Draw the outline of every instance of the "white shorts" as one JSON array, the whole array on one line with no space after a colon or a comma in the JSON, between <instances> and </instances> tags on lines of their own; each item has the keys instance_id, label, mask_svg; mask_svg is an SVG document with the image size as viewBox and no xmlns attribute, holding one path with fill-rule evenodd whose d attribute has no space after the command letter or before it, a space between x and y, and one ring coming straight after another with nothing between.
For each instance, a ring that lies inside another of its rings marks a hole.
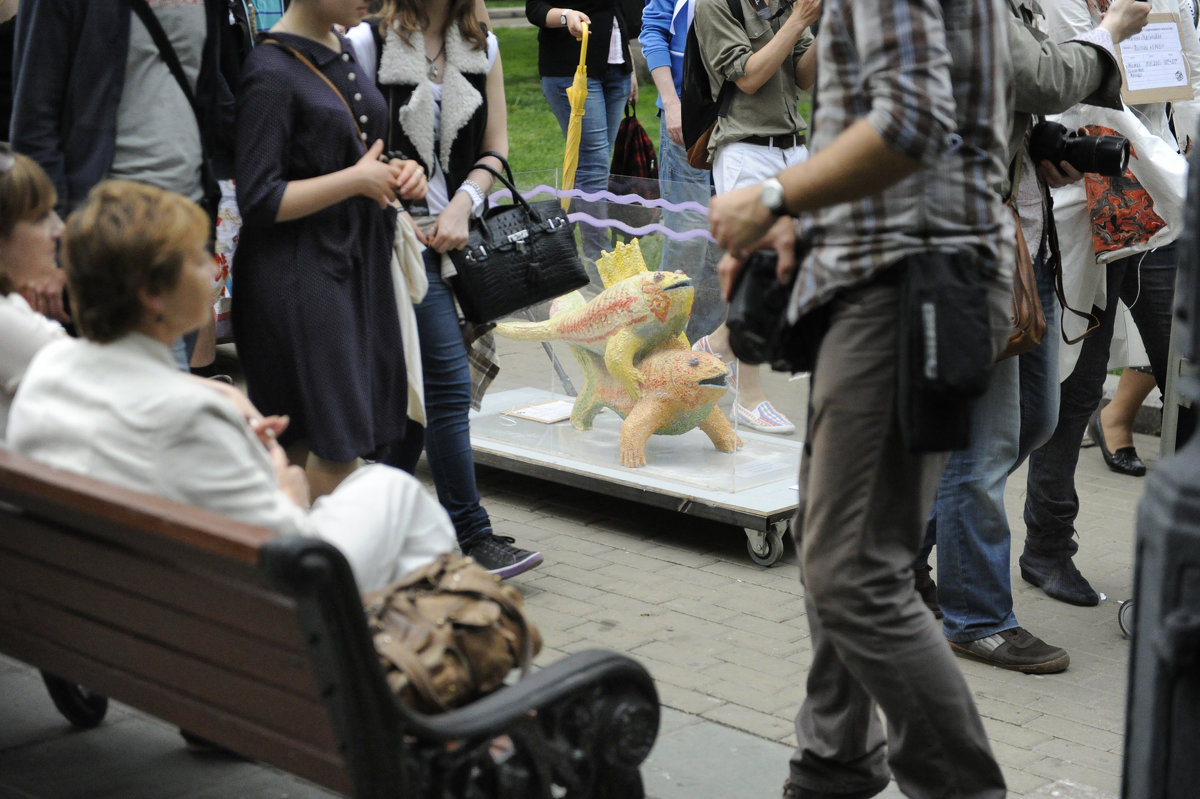
<instances>
[{"instance_id":1,"label":"white shorts","mask_svg":"<svg viewBox=\"0 0 1200 799\"><path fill-rule=\"evenodd\" d=\"M778 174L785 169L807 159L808 151L805 145L782 148L772 146L735 142L717 149L712 171L716 193L721 194L731 190L759 183Z\"/></svg>"}]
</instances>

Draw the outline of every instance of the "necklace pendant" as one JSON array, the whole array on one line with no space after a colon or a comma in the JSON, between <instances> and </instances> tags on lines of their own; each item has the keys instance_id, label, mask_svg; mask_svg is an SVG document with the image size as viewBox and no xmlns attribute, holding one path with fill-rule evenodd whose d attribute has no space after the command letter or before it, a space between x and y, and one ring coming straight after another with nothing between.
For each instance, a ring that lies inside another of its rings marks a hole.
<instances>
[{"instance_id":1,"label":"necklace pendant","mask_svg":"<svg viewBox=\"0 0 1200 799\"><path fill-rule=\"evenodd\" d=\"M436 81L439 76L439 71L436 65L432 62L427 65L427 75L430 80Z\"/></svg>"}]
</instances>

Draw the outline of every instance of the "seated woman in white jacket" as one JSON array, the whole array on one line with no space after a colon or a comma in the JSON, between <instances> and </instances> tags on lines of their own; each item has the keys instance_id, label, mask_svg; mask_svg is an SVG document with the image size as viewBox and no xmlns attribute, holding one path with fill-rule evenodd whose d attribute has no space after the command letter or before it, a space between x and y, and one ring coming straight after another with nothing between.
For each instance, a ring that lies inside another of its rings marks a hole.
<instances>
[{"instance_id":1,"label":"seated woman in white jacket","mask_svg":"<svg viewBox=\"0 0 1200 799\"><path fill-rule=\"evenodd\" d=\"M208 219L197 205L178 195L143 184L114 180L97 185L82 208L69 218L63 240L63 256L75 324L87 340L65 340L45 346L28 366L9 416L8 443L13 450L49 464L217 512L288 535L313 535L329 541L346 556L362 592L379 588L455 547L455 532L445 512L415 479L396 469L380 465L362 468L310 507L304 470L291 465L274 437L286 427L287 418L260 416L247 401L177 371L171 356L171 342L196 327L211 313L210 295L215 262L206 248Z\"/></svg>"}]
</instances>

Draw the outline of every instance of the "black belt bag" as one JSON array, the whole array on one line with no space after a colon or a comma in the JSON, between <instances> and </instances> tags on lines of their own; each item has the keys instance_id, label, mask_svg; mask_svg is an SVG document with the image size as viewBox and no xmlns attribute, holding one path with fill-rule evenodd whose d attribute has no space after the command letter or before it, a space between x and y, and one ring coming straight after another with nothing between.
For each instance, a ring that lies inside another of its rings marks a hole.
<instances>
[{"instance_id":1,"label":"black belt bag","mask_svg":"<svg viewBox=\"0 0 1200 799\"><path fill-rule=\"evenodd\" d=\"M968 444L970 401L986 391L993 362L990 319L985 265L978 256L965 252L930 252L909 256L887 271L903 270L894 276L899 282L901 292L898 323L899 349L897 399L900 424L910 452L963 450Z\"/></svg>"}]
</instances>

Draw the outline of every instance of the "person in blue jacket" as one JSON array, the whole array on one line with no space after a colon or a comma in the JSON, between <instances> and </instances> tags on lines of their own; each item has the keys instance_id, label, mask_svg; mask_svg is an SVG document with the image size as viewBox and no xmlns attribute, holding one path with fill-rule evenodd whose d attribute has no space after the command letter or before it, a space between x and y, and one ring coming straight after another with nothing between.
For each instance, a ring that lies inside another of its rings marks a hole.
<instances>
[{"instance_id":1,"label":"person in blue jacket","mask_svg":"<svg viewBox=\"0 0 1200 799\"><path fill-rule=\"evenodd\" d=\"M659 95L657 103L660 117L659 176L661 196L670 203L677 204L691 201L707 207L712 191L711 171L690 167L683 144L680 98L682 94L684 48L694 9L693 0L648 0L643 13L639 42ZM660 269L681 269L692 278L695 288L695 297L691 316L686 331L688 339L693 342L715 330L724 319L724 306L720 296L716 265L720 252L704 237L679 241L667 238L664 244ZM704 229L708 220L698 211L664 211L664 224L673 231Z\"/></svg>"}]
</instances>

